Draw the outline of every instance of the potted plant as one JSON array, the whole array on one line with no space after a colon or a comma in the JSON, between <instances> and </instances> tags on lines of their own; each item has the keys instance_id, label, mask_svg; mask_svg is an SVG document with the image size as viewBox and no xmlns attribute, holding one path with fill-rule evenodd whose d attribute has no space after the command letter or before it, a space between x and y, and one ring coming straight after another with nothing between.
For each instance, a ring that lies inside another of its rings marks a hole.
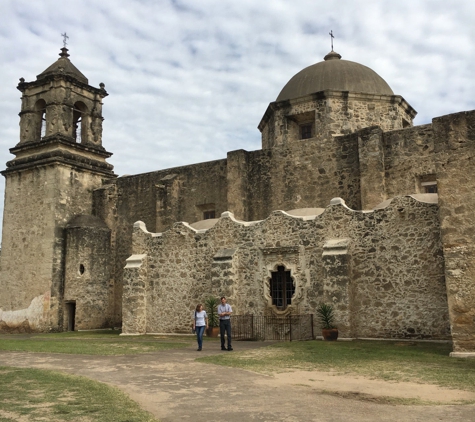
<instances>
[{"instance_id":1,"label":"potted plant","mask_svg":"<svg viewBox=\"0 0 475 422\"><path fill-rule=\"evenodd\" d=\"M206 331L206 335L209 337L217 337L219 333L219 318L217 310L217 307L220 302L216 297L211 296L206 299L204 303L208 318L208 324L209 328Z\"/></svg>"},{"instance_id":2,"label":"potted plant","mask_svg":"<svg viewBox=\"0 0 475 422\"><path fill-rule=\"evenodd\" d=\"M335 317L334 312L332 305L321 303L317 308L317 316L319 320L322 329L322 333L323 339L329 341L333 341L337 340L338 336L338 330L334 324Z\"/></svg>"}]
</instances>

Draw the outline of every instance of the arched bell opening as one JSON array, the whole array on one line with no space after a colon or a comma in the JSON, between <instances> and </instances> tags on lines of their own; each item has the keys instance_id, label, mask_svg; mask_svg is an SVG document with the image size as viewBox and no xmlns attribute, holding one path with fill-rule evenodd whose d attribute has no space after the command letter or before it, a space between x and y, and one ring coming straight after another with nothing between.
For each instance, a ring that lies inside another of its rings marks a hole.
<instances>
[{"instance_id":1,"label":"arched bell opening","mask_svg":"<svg viewBox=\"0 0 475 422\"><path fill-rule=\"evenodd\" d=\"M46 134L46 103L42 98L36 102L34 107L35 113L35 134L34 139L42 139Z\"/></svg>"},{"instance_id":2,"label":"arched bell opening","mask_svg":"<svg viewBox=\"0 0 475 422\"><path fill-rule=\"evenodd\" d=\"M80 102L76 102L73 107L73 137L76 142L81 143L85 143L87 140L87 131L88 111L87 107L84 103Z\"/></svg>"}]
</instances>

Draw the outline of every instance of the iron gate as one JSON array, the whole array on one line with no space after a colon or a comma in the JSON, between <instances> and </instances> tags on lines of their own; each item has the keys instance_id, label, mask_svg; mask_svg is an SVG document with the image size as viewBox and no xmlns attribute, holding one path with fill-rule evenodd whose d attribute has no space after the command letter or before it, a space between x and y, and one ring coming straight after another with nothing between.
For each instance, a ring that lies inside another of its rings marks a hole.
<instances>
[{"instance_id":1,"label":"iron gate","mask_svg":"<svg viewBox=\"0 0 475 422\"><path fill-rule=\"evenodd\" d=\"M314 333L313 314L307 315L290 315L283 317L274 316L234 315L231 317L232 327L232 338L238 340L282 340L286 341L301 340L310 340L315 338Z\"/></svg>"}]
</instances>

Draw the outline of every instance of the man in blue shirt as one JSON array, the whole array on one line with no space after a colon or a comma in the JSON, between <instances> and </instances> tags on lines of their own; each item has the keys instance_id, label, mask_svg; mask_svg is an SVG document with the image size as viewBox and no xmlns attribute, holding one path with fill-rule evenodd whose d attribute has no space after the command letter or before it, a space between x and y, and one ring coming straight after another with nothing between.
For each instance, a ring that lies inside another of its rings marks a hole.
<instances>
[{"instance_id":1,"label":"man in blue shirt","mask_svg":"<svg viewBox=\"0 0 475 422\"><path fill-rule=\"evenodd\" d=\"M226 299L223 295L221 298L221 303L218 307L218 313L220 321L220 330L221 346L221 350L226 350L231 351L233 350L231 342L232 341L231 336L231 326L230 317L232 313L232 309L230 305L226 303ZM225 347L225 332L227 336L227 346L228 344L227 350Z\"/></svg>"}]
</instances>

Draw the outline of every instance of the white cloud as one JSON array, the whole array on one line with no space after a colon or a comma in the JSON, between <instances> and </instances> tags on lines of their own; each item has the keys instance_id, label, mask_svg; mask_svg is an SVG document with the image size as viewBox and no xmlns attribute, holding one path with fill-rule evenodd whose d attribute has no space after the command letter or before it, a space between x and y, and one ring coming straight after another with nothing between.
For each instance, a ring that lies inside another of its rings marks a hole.
<instances>
[{"instance_id":1,"label":"white cloud","mask_svg":"<svg viewBox=\"0 0 475 422\"><path fill-rule=\"evenodd\" d=\"M251 150L260 149L260 135L257 126L269 102L274 101L285 83L302 68L322 60L330 48L329 30L335 33L334 47L345 59L361 63L373 69L387 81L395 93L403 96L419 113L416 124L426 123L436 116L475 108L472 70L475 66L474 32L475 2L434 0L417 2L406 0L396 2L341 0L314 1L306 0L259 2L252 0L158 0L71 0L61 3L54 1L3 0L0 5L0 93L0 162L4 163L13 157L7 151L18 142L19 93L15 88L20 76L30 81L57 59L62 42L61 33L67 31L70 60L88 77L90 85L97 86L103 81L110 95L104 100L104 147L115 154L110 160L119 175L137 173L226 157L227 151L241 148Z\"/></svg>"}]
</instances>

